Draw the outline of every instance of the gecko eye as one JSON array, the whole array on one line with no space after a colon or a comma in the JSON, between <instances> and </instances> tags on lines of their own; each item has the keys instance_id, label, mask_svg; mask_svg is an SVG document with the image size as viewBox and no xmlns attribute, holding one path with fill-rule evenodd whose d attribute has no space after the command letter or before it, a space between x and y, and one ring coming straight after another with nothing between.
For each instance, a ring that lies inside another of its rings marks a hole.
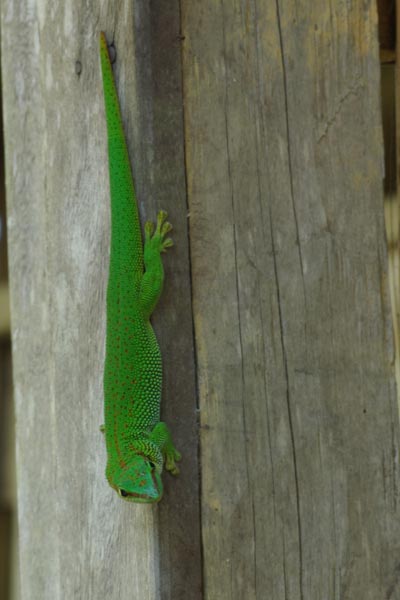
<instances>
[{"instance_id":1,"label":"gecko eye","mask_svg":"<svg viewBox=\"0 0 400 600\"><path fill-rule=\"evenodd\" d=\"M156 469L155 468L155 464L153 462L149 461L149 464L152 470Z\"/></svg>"},{"instance_id":2,"label":"gecko eye","mask_svg":"<svg viewBox=\"0 0 400 600\"><path fill-rule=\"evenodd\" d=\"M119 489L119 492L122 497L127 497L129 495L128 492L127 492L123 489Z\"/></svg>"}]
</instances>

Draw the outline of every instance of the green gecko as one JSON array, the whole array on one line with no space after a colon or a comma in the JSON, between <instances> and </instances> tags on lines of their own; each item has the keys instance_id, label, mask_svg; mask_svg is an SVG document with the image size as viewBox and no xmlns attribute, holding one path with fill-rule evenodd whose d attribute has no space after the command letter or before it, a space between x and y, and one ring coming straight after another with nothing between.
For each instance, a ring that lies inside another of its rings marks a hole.
<instances>
[{"instance_id":1,"label":"green gecko","mask_svg":"<svg viewBox=\"0 0 400 600\"><path fill-rule=\"evenodd\" d=\"M107 456L106 476L109 483L124 500L144 503L157 502L161 499L163 491L161 476L164 462L166 469L175 475L179 472L175 462L181 458L174 446L167 425L159 420L162 383L162 364L159 346L150 321L150 317L161 294L164 276L161 253L174 244L167 235L172 227L166 220L167 215L163 210L158 213L156 228L150 221L145 224L145 242L143 247L139 217L127 147L105 34L100 33L100 53L107 129L111 208L111 241L109 275L107 293L107 325L104 375L105 425L101 428L105 433Z\"/></svg>"}]
</instances>

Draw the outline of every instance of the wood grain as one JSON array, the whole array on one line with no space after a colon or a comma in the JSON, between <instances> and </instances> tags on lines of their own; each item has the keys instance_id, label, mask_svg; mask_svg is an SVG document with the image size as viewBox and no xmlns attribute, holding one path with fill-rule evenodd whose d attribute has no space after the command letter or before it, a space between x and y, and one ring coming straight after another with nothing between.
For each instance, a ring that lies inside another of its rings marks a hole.
<instances>
[{"instance_id":1,"label":"wood grain","mask_svg":"<svg viewBox=\"0 0 400 600\"><path fill-rule=\"evenodd\" d=\"M205 592L206 599L368 599L399 598L399 523L398 414L393 373L393 346L388 299L382 192L382 150L376 8L373 2L332 3L283 0L183 2L185 135L190 224L194 315L200 397L203 531Z\"/></svg>"}]
</instances>

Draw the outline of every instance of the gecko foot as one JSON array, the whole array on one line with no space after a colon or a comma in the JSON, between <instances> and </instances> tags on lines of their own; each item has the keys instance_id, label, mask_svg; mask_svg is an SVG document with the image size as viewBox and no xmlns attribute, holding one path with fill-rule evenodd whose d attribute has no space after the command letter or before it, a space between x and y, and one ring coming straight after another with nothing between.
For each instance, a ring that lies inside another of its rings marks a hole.
<instances>
[{"instance_id":1,"label":"gecko foot","mask_svg":"<svg viewBox=\"0 0 400 600\"><path fill-rule=\"evenodd\" d=\"M165 466L166 470L170 472L171 474L175 476L179 474L179 469L175 462L181 460L181 454L173 447L172 442L166 450L165 455Z\"/></svg>"},{"instance_id":2,"label":"gecko foot","mask_svg":"<svg viewBox=\"0 0 400 600\"><path fill-rule=\"evenodd\" d=\"M179 469L175 462L181 460L181 454L175 449L168 426L163 422L159 422L154 428L150 436L153 442L161 449L164 461L165 461L165 469L173 475L179 475Z\"/></svg>"},{"instance_id":3,"label":"gecko foot","mask_svg":"<svg viewBox=\"0 0 400 600\"><path fill-rule=\"evenodd\" d=\"M155 229L153 222L146 222L145 227L145 245L161 252L165 252L167 248L173 246L173 240L170 238L166 238L167 233L172 230L172 226L167 220L167 213L161 209L157 216L157 224Z\"/></svg>"}]
</instances>

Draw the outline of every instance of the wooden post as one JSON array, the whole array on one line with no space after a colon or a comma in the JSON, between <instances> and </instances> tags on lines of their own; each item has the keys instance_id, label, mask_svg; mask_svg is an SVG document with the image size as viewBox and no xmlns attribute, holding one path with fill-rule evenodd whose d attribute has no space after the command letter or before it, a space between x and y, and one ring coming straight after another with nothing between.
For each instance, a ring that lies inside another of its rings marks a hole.
<instances>
[{"instance_id":1,"label":"wooden post","mask_svg":"<svg viewBox=\"0 0 400 600\"><path fill-rule=\"evenodd\" d=\"M382 141L379 104L379 64L375 2L332 3L297 0L142 2L109 4L111 19L74 1L56 12L51 6L5 0L2 4L2 48L17 447L22 600L87 599L228 600L332 600L394 600L399 592L399 427L393 371L393 345L388 300L382 194ZM159 507L137 506L122 502L104 480L105 450L99 426L102 422L105 297L109 243L109 198L104 115L98 57L98 35L101 28L116 42L117 58L115 70L143 219L153 217L158 206L167 209L174 224L175 249L166 259L166 290L154 320L164 357L165 377L164 412L184 457L180 480L166 480L166 495ZM201 496L198 483L195 365L197 369L201 441ZM186 192L189 211L190 264L188 246ZM192 307L194 315L196 362L192 334Z\"/></svg>"}]
</instances>

